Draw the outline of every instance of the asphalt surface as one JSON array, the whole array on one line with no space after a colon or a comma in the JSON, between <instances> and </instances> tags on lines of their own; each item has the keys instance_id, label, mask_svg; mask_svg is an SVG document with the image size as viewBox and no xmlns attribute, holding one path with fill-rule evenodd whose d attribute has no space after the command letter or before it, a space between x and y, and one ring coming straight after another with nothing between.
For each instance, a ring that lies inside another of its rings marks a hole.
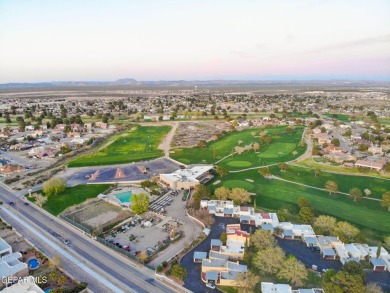
<instances>
[{"instance_id":1,"label":"asphalt surface","mask_svg":"<svg viewBox=\"0 0 390 293\"><path fill-rule=\"evenodd\" d=\"M17 198L14 193L0 185L0 198L5 204L0 210L1 217L10 222L11 225L16 225L20 222L24 222L38 231L38 235L26 228L19 231L24 237L43 249L46 254L45 247L47 247L46 238L58 245L63 245L63 240L67 239L71 241L71 246L63 248L79 261L100 276L102 276L102 280L89 274L88 279L94 279L89 282L91 288L95 293L104 292L176 292L179 290L173 289L160 282L155 279L154 271L143 266L132 262L123 256L118 254L96 241L91 239L71 226L40 209L31 204L27 206L23 205L23 200ZM75 277L84 280L80 274L76 264L61 251L57 251L57 255L60 254L65 268L70 270L69 273ZM13 214L17 218L13 219L2 209L6 209ZM16 203L15 208L8 205L11 200ZM111 289L107 291L107 283L114 285ZM22 221L18 221L19 217Z\"/></svg>"},{"instance_id":2,"label":"asphalt surface","mask_svg":"<svg viewBox=\"0 0 390 293\"><path fill-rule=\"evenodd\" d=\"M65 176L70 183L75 184L81 184L96 183L113 182L140 181L149 179L152 176L163 173L170 173L178 169L179 165L168 159L164 158L161 158L150 161L131 164L111 166L90 167L70 168L59 176ZM118 168L121 168L125 174L125 178L116 179L115 175ZM89 180L90 176L99 170L99 174L96 178L96 180ZM139 168L139 166L148 167L147 174L142 173Z\"/></svg>"}]
</instances>

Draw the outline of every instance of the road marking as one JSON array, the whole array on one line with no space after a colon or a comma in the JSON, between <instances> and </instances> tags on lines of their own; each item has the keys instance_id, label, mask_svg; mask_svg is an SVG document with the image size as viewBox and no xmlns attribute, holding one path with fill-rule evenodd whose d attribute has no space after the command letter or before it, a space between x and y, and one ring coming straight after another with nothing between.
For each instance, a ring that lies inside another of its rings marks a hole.
<instances>
[{"instance_id":1,"label":"road marking","mask_svg":"<svg viewBox=\"0 0 390 293\"><path fill-rule=\"evenodd\" d=\"M117 293L125 293L122 290L113 284L97 273L93 271L74 257L67 252L65 251L55 243L40 233L35 229L28 224L23 220L12 213L6 209L3 208L2 210L11 217L27 228L32 232L37 235L48 244L57 251L71 261L76 265L96 279L110 289Z\"/></svg>"}]
</instances>

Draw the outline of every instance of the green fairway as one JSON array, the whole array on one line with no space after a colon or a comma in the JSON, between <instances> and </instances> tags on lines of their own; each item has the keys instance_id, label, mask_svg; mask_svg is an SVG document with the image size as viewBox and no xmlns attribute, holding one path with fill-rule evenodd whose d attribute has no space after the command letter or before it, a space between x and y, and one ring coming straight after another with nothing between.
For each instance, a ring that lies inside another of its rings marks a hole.
<instances>
[{"instance_id":1,"label":"green fairway","mask_svg":"<svg viewBox=\"0 0 390 293\"><path fill-rule=\"evenodd\" d=\"M115 135L104 142L101 147L91 154L85 155L77 158L70 162L68 166L71 167L94 166L129 163L130 162L153 159L163 155L163 151L157 148L162 140L170 130L171 126L136 126L128 130L119 134Z\"/></svg>"},{"instance_id":2,"label":"green fairway","mask_svg":"<svg viewBox=\"0 0 390 293\"><path fill-rule=\"evenodd\" d=\"M197 147L191 148L175 149L171 157L186 164L201 163L206 163L211 164L223 159L217 164L229 170L239 170L244 168L260 166L293 160L305 152L305 147L298 147L303 131L303 127L295 127L294 131L290 134L285 133L287 126L280 126L276 127L262 128L244 130L239 132L237 131L229 133L221 139L217 141L209 143L206 148L201 148ZM260 149L256 151L252 150L246 151L240 154L235 154L230 157L223 158L233 153L236 146L244 146L255 143L260 143ZM273 141L269 144L261 143L259 132L266 129L268 135L272 137ZM296 155L292 153L296 151Z\"/></svg>"},{"instance_id":3,"label":"green fairway","mask_svg":"<svg viewBox=\"0 0 390 293\"><path fill-rule=\"evenodd\" d=\"M209 187L212 191L221 186L231 187L241 187L257 194L256 199L257 207L261 207L268 210L280 211L285 209L293 213L298 213L297 200L300 197L305 197L310 201L317 214L326 214L351 223L358 226L363 230L365 234L377 238L390 234L390 214L386 209L381 207L379 202L365 199L355 202L346 195L331 195L327 192L274 179L270 180L265 179L258 174L257 170L250 170L245 172L231 173L224 177L217 176L209 183ZM381 184L380 188L388 188L388 181L376 181L372 178L365 178L349 176L345 175L343 182L349 182L351 179L351 186L361 180L367 182L372 180L372 190L375 184ZM324 174L321 183L316 183L312 177L307 176L306 183L313 186L322 184L327 175ZM244 179L253 179L255 183L249 183ZM212 185L216 180L222 180L220 184Z\"/></svg>"},{"instance_id":4,"label":"green fairway","mask_svg":"<svg viewBox=\"0 0 390 293\"><path fill-rule=\"evenodd\" d=\"M62 194L54 196L50 196L47 201L43 206L44 209L50 213L56 216L69 207L75 205L79 204L90 198L93 198L108 189L110 185L104 184L92 184L90 185L80 185L72 187L67 187L65 191ZM34 201L34 198L28 198L29 200ZM38 191L38 193L42 193L42 191Z\"/></svg>"},{"instance_id":5,"label":"green fairway","mask_svg":"<svg viewBox=\"0 0 390 293\"><path fill-rule=\"evenodd\" d=\"M324 114L324 115L331 118L336 119L343 122L350 122L350 116L345 114L335 114L328 113Z\"/></svg>"},{"instance_id":6,"label":"green fairway","mask_svg":"<svg viewBox=\"0 0 390 293\"><path fill-rule=\"evenodd\" d=\"M340 192L349 193L349 190L353 188L359 188L362 192L366 189L370 189L371 193L370 197L381 199L383 193L390 190L390 180L383 179L364 176L355 176L325 172L322 172L316 176L313 169L305 168L294 166L288 166L288 170L283 172L276 166L271 166L270 170L272 174L287 180L297 182L315 187L324 188L326 181L336 181Z\"/></svg>"}]
</instances>

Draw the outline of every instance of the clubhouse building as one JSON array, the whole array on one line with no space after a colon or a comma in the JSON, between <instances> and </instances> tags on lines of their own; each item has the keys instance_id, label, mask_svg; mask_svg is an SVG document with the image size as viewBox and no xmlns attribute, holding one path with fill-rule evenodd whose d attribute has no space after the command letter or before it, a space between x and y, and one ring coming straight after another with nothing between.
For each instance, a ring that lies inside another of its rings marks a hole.
<instances>
[{"instance_id":1,"label":"clubhouse building","mask_svg":"<svg viewBox=\"0 0 390 293\"><path fill-rule=\"evenodd\" d=\"M203 184L207 182L213 178L213 176L209 171L213 169L213 165L195 165L190 167L186 168L179 169L172 173L166 174L160 174L159 178L160 183L166 187L168 187L174 190L185 189L191 189L199 184Z\"/></svg>"}]
</instances>

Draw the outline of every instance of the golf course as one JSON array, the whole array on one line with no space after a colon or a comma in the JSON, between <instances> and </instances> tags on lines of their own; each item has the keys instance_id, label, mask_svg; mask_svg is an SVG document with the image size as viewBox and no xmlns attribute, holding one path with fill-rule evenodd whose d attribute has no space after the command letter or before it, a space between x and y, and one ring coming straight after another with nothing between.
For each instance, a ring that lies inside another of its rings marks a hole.
<instances>
[{"instance_id":1,"label":"golf course","mask_svg":"<svg viewBox=\"0 0 390 293\"><path fill-rule=\"evenodd\" d=\"M171 155L172 158L185 164L192 164L196 163L211 164L218 162L218 165L229 170L240 170L240 169L266 165L290 161L298 157L305 152L306 147L300 147L299 143L301 140L303 132L303 127L295 127L291 133L286 132L287 126L279 126L277 127L270 127L231 132L219 140L209 143L203 148L199 147L174 149ZM235 149L238 147L245 149L246 145L249 148L240 153ZM271 138L269 142L265 142L261 139L265 136ZM255 150L252 146L259 143L259 149Z\"/></svg>"},{"instance_id":2,"label":"golf course","mask_svg":"<svg viewBox=\"0 0 390 293\"><path fill-rule=\"evenodd\" d=\"M308 199L313 207L317 215L324 214L333 216L341 220L345 220L359 227L370 237L376 238L386 236L390 234L390 213L380 205L380 201L372 200L364 198L358 201L355 201L346 195L336 193L329 196L329 192L275 179L266 179L259 174L257 170L250 170L242 172L231 173L224 177L216 176L208 185L212 192L217 188L223 186L230 188L235 187L240 187L257 194L254 197L257 207L265 210L282 212L286 210L290 213L298 214L297 198L304 197ZM304 170L289 166L281 177L294 181L303 183L312 186L323 188L326 180L334 180L339 183L339 189L346 192L351 187L357 187L362 188L367 185L367 187L372 189L372 197L378 198L383 190L390 190L390 181L359 176L337 175L324 172L314 180L314 176L313 171ZM271 173L278 176L280 175L275 168L271 168ZM213 184L218 180L222 181L217 184ZM254 181L249 183L247 178Z\"/></svg>"},{"instance_id":3,"label":"golf course","mask_svg":"<svg viewBox=\"0 0 390 293\"><path fill-rule=\"evenodd\" d=\"M148 160L163 156L163 151L158 148L162 140L172 128L169 126L133 126L132 128L121 133L113 136L104 141L100 147L96 150L93 153L81 156L71 161L67 166L72 167L99 166L105 165L129 163L144 160Z\"/></svg>"}]
</instances>

